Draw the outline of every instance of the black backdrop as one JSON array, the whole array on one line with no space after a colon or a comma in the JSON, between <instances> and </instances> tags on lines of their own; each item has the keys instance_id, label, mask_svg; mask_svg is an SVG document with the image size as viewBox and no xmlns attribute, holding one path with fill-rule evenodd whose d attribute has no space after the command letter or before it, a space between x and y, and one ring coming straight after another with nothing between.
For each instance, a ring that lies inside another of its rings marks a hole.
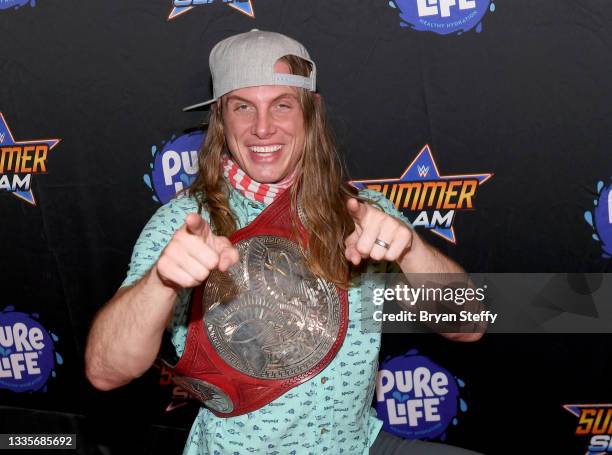
<instances>
[{"instance_id":1,"label":"black backdrop","mask_svg":"<svg viewBox=\"0 0 612 455\"><path fill-rule=\"evenodd\" d=\"M430 144L442 174L495 173L494 177L478 190L475 210L459 213L454 224L458 243L453 245L422 229L421 234L472 272L610 272L611 268L582 213L592 207L596 182L609 180L612 169L612 5L604 0L498 0L482 21L482 30L444 36L400 26L399 12L384 0L254 0L254 20L218 2L198 7L168 22L171 0L91 1L39 1L36 5L0 10L0 108L17 141L59 137L62 142L49 153L47 174L33 176L34 207L6 192L0 193L1 283L0 309L9 304L24 312L35 312L60 337L55 347L65 359L45 392L20 394L0 389L0 432L78 432L84 453L98 453L104 445L114 453L178 453L195 408L187 406L166 414L167 390L160 386L157 369L126 388L102 395L84 381L82 360L87 329L96 310L111 297L125 275L133 242L158 205L142 180L151 162L151 147L202 123L203 113L182 114L181 107L210 98L208 52L220 38L254 28L283 32L306 44L318 66L318 85L353 178L398 177L425 144ZM469 410L447 441L489 453L582 453L586 444L574 436L576 418L561 408L564 403L610 403L610 335L487 335L479 344L455 344L431 335L385 335L382 356L401 354L414 347L466 381Z\"/></svg>"}]
</instances>

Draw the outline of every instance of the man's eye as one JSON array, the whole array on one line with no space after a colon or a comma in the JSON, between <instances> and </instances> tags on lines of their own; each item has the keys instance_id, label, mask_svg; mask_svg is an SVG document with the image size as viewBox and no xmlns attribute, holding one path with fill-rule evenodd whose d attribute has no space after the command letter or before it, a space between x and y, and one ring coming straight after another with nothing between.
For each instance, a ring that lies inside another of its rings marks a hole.
<instances>
[{"instance_id":1,"label":"man's eye","mask_svg":"<svg viewBox=\"0 0 612 455\"><path fill-rule=\"evenodd\" d=\"M248 109L249 106L245 104L240 104L236 106L235 110L239 111L240 110L244 110Z\"/></svg>"}]
</instances>

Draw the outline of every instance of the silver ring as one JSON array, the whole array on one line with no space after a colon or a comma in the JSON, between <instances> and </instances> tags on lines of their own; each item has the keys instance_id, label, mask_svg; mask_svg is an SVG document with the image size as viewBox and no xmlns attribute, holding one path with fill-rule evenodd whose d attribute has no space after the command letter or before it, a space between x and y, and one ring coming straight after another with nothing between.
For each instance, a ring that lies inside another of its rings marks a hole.
<instances>
[{"instance_id":1,"label":"silver ring","mask_svg":"<svg viewBox=\"0 0 612 455\"><path fill-rule=\"evenodd\" d=\"M378 238L375 239L374 243L386 249L389 249L390 245L384 241Z\"/></svg>"}]
</instances>

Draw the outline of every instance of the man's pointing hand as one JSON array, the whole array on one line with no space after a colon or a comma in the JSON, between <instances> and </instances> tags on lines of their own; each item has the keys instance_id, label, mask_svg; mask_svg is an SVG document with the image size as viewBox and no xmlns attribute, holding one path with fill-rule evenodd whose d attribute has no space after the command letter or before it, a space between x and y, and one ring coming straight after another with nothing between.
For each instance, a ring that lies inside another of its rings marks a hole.
<instances>
[{"instance_id":1,"label":"man's pointing hand","mask_svg":"<svg viewBox=\"0 0 612 455\"><path fill-rule=\"evenodd\" d=\"M347 202L347 208L355 224L355 229L345 240L345 258L355 265L359 265L362 259L369 258L376 260L399 261L411 247L413 239L413 232L405 223L368 204L361 202L354 198L350 198Z\"/></svg>"},{"instance_id":2,"label":"man's pointing hand","mask_svg":"<svg viewBox=\"0 0 612 455\"><path fill-rule=\"evenodd\" d=\"M208 222L195 213L190 213L186 217L183 225L174 235L160 256L155 266L158 276L164 284L171 287L190 288L197 286L206 280L212 270L226 271L239 260L239 255L237 250L231 243L227 237L217 236L213 233Z\"/></svg>"}]
</instances>

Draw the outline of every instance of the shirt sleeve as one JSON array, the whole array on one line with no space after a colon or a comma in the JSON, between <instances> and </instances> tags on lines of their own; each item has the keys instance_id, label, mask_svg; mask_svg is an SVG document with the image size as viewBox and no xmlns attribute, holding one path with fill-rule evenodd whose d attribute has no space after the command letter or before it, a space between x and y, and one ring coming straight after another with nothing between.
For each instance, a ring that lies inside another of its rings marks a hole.
<instances>
[{"instance_id":1,"label":"shirt sleeve","mask_svg":"<svg viewBox=\"0 0 612 455\"><path fill-rule=\"evenodd\" d=\"M359 196L369 199L377 205L377 207L381 209L386 213L399 219L405 223L411 228L413 227L410 221L396 208L394 204L381 193L377 191L369 189L359 190Z\"/></svg>"},{"instance_id":2,"label":"shirt sleeve","mask_svg":"<svg viewBox=\"0 0 612 455\"><path fill-rule=\"evenodd\" d=\"M176 231L183 225L185 217L188 213L197 211L197 204L192 200L186 197L179 197L160 207L151 218L143 229L134 247L127 275L121 286L127 286L133 284L141 278L155 263L163 250L169 242ZM209 221L208 214L204 212L202 216L205 220Z\"/></svg>"}]
</instances>

